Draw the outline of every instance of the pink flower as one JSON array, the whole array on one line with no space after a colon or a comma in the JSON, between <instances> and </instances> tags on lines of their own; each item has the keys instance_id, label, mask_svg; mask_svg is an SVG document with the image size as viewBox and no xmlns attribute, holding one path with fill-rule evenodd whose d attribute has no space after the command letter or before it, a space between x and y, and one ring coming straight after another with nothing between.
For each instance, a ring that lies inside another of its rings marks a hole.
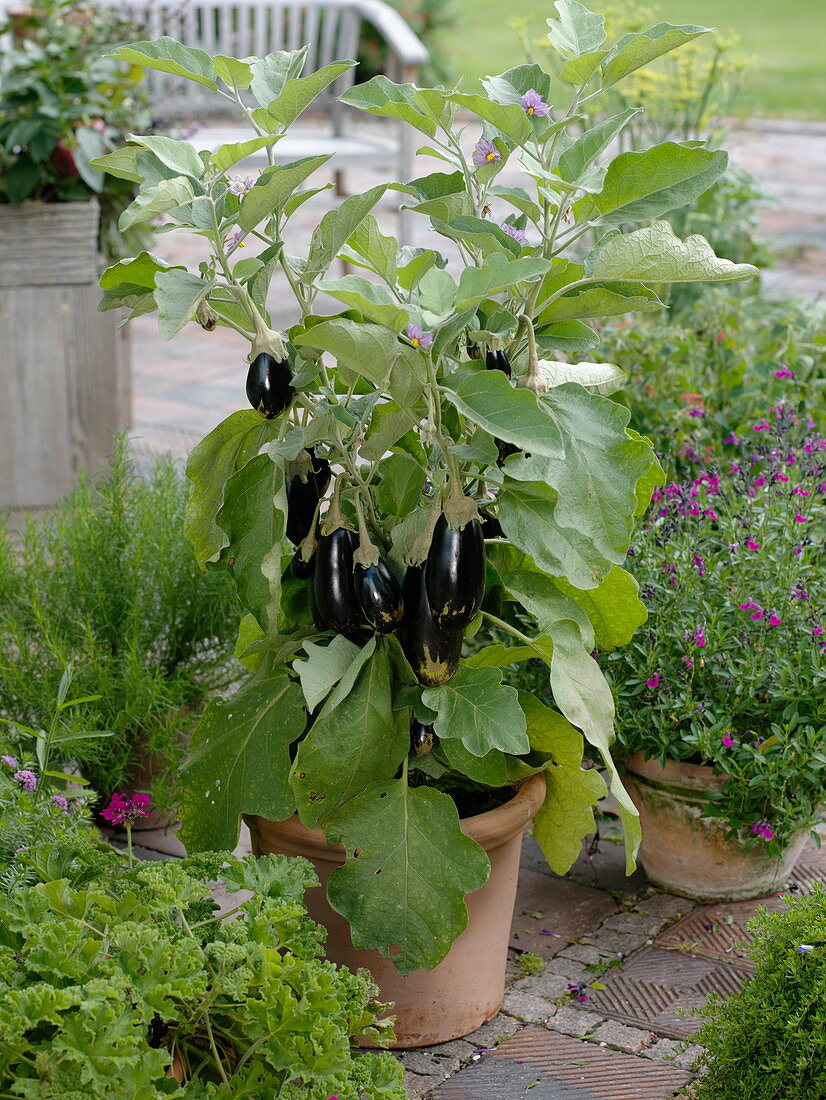
<instances>
[{"instance_id":1,"label":"pink flower","mask_svg":"<svg viewBox=\"0 0 826 1100\"><path fill-rule=\"evenodd\" d=\"M758 609L758 605L753 602L749 601L749 602L739 604L739 608L742 610L749 610Z\"/></svg>"},{"instance_id":2,"label":"pink flower","mask_svg":"<svg viewBox=\"0 0 826 1100\"><path fill-rule=\"evenodd\" d=\"M13 778L20 783L24 790L32 792L37 789L38 781L37 774L29 770L25 769L14 773Z\"/></svg>"},{"instance_id":3,"label":"pink flower","mask_svg":"<svg viewBox=\"0 0 826 1100\"><path fill-rule=\"evenodd\" d=\"M761 431L770 430L771 426L765 419L762 419L753 426L753 430L758 432Z\"/></svg>"},{"instance_id":4,"label":"pink flower","mask_svg":"<svg viewBox=\"0 0 826 1100\"><path fill-rule=\"evenodd\" d=\"M776 613L772 611L769 616L768 621L768 626L777 626L781 624L782 620Z\"/></svg>"},{"instance_id":5,"label":"pink flower","mask_svg":"<svg viewBox=\"0 0 826 1100\"><path fill-rule=\"evenodd\" d=\"M723 439L723 444L734 445L739 444L739 439L736 434L732 433Z\"/></svg>"},{"instance_id":6,"label":"pink flower","mask_svg":"<svg viewBox=\"0 0 826 1100\"><path fill-rule=\"evenodd\" d=\"M111 797L110 803L101 813L101 817L116 825L125 825L129 828L138 818L154 816L147 810L152 798L148 795L139 793L130 797L116 792Z\"/></svg>"},{"instance_id":7,"label":"pink flower","mask_svg":"<svg viewBox=\"0 0 826 1100\"><path fill-rule=\"evenodd\" d=\"M794 378L794 374L789 369L784 366L782 369L775 371L775 377L779 379L784 378Z\"/></svg>"},{"instance_id":8,"label":"pink flower","mask_svg":"<svg viewBox=\"0 0 826 1100\"><path fill-rule=\"evenodd\" d=\"M765 820L761 820L754 823L752 827L752 833L755 835L767 840L773 839L775 835L769 823Z\"/></svg>"},{"instance_id":9,"label":"pink flower","mask_svg":"<svg viewBox=\"0 0 826 1100\"><path fill-rule=\"evenodd\" d=\"M693 639L695 646L702 647L706 645L706 640L703 628L698 626L693 633Z\"/></svg>"},{"instance_id":10,"label":"pink flower","mask_svg":"<svg viewBox=\"0 0 826 1100\"><path fill-rule=\"evenodd\" d=\"M819 624L813 628L812 633L812 637L817 637L823 634L824 628L822 624Z\"/></svg>"},{"instance_id":11,"label":"pink flower","mask_svg":"<svg viewBox=\"0 0 826 1100\"><path fill-rule=\"evenodd\" d=\"M761 544L750 538L747 541L747 547L751 550L755 551L761 549Z\"/></svg>"},{"instance_id":12,"label":"pink flower","mask_svg":"<svg viewBox=\"0 0 826 1100\"><path fill-rule=\"evenodd\" d=\"M658 673L654 673L652 677L646 681L646 686L653 690L657 688L663 679L663 677Z\"/></svg>"},{"instance_id":13,"label":"pink flower","mask_svg":"<svg viewBox=\"0 0 826 1100\"><path fill-rule=\"evenodd\" d=\"M691 670L693 667L694 661L693 657L689 656L684 656L682 659L685 665L687 670Z\"/></svg>"},{"instance_id":14,"label":"pink flower","mask_svg":"<svg viewBox=\"0 0 826 1100\"><path fill-rule=\"evenodd\" d=\"M767 482L766 477L762 475L752 482L754 486L759 488L765 486Z\"/></svg>"},{"instance_id":15,"label":"pink flower","mask_svg":"<svg viewBox=\"0 0 826 1100\"><path fill-rule=\"evenodd\" d=\"M805 517L798 511L794 518L794 522L801 524L808 522L807 516Z\"/></svg>"},{"instance_id":16,"label":"pink flower","mask_svg":"<svg viewBox=\"0 0 826 1100\"><path fill-rule=\"evenodd\" d=\"M501 159L501 155L492 141L485 139L480 139L475 148L472 155L473 163L478 167L498 163Z\"/></svg>"},{"instance_id":17,"label":"pink flower","mask_svg":"<svg viewBox=\"0 0 826 1100\"><path fill-rule=\"evenodd\" d=\"M749 615L752 620L759 620L763 618L765 613L763 609L758 608Z\"/></svg>"},{"instance_id":18,"label":"pink flower","mask_svg":"<svg viewBox=\"0 0 826 1100\"><path fill-rule=\"evenodd\" d=\"M733 747L735 744L730 732L727 732L721 739L721 745L728 747Z\"/></svg>"},{"instance_id":19,"label":"pink flower","mask_svg":"<svg viewBox=\"0 0 826 1100\"><path fill-rule=\"evenodd\" d=\"M13 770L19 769L19 763L15 757L8 755L0 755L0 760L4 765Z\"/></svg>"},{"instance_id":20,"label":"pink flower","mask_svg":"<svg viewBox=\"0 0 826 1100\"><path fill-rule=\"evenodd\" d=\"M65 796L58 794L50 796L50 801L65 813L69 813L69 803Z\"/></svg>"},{"instance_id":21,"label":"pink flower","mask_svg":"<svg viewBox=\"0 0 826 1100\"><path fill-rule=\"evenodd\" d=\"M433 342L433 337L432 333L423 330L421 326L414 324L408 324L406 331L406 335L414 347L420 346L423 348L427 348L431 346Z\"/></svg>"},{"instance_id":22,"label":"pink flower","mask_svg":"<svg viewBox=\"0 0 826 1100\"><path fill-rule=\"evenodd\" d=\"M505 232L519 244L524 247L527 243L527 237L524 231L513 226L507 223L503 223L501 227Z\"/></svg>"},{"instance_id":23,"label":"pink flower","mask_svg":"<svg viewBox=\"0 0 826 1100\"><path fill-rule=\"evenodd\" d=\"M718 521L718 516L716 512L712 509L705 509L703 512L703 516L712 519L714 522Z\"/></svg>"},{"instance_id":24,"label":"pink flower","mask_svg":"<svg viewBox=\"0 0 826 1100\"><path fill-rule=\"evenodd\" d=\"M549 112L549 108L540 95L536 90L530 88L521 98L520 103L526 114L530 116L541 117L547 116Z\"/></svg>"},{"instance_id":25,"label":"pink flower","mask_svg":"<svg viewBox=\"0 0 826 1100\"><path fill-rule=\"evenodd\" d=\"M808 491L799 486L792 489L792 495L800 495L806 497L810 495Z\"/></svg>"}]
</instances>

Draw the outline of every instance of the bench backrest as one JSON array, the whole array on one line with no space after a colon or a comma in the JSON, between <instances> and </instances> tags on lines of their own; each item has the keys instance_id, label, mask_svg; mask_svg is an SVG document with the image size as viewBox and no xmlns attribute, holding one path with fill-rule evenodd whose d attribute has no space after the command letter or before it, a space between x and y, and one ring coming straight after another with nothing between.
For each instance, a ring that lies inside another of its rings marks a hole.
<instances>
[{"instance_id":1,"label":"bench backrest","mask_svg":"<svg viewBox=\"0 0 826 1100\"><path fill-rule=\"evenodd\" d=\"M102 0L107 6L114 7L142 28L141 36L149 40L167 35L186 45L204 50L211 55L224 54L235 57L262 56L275 51L294 50L310 45L302 75L311 73L336 60L356 58L362 17L358 5L347 0L156 0ZM173 75L149 70L147 74L149 90L157 111L165 116L194 117L222 112L222 101L206 88ZM335 98L353 85L354 71L350 70L337 79L319 99L319 106L329 110Z\"/></svg>"}]
</instances>

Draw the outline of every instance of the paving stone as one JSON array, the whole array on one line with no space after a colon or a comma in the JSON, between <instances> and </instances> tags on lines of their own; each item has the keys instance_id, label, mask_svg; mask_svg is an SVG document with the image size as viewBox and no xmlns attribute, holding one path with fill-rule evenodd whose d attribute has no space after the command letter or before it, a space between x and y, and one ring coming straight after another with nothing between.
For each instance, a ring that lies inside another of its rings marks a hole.
<instances>
[{"instance_id":1,"label":"paving stone","mask_svg":"<svg viewBox=\"0 0 826 1100\"><path fill-rule=\"evenodd\" d=\"M435 1076L444 1078L458 1069L463 1059L454 1055L437 1055L431 1052L433 1048L425 1048L402 1052L400 1059L406 1070L421 1076Z\"/></svg>"},{"instance_id":2,"label":"paving stone","mask_svg":"<svg viewBox=\"0 0 826 1100\"><path fill-rule=\"evenodd\" d=\"M579 981L586 975L585 964L577 960L566 957L555 957L546 967L545 973L558 975L564 977L570 981Z\"/></svg>"},{"instance_id":3,"label":"paving stone","mask_svg":"<svg viewBox=\"0 0 826 1100\"><path fill-rule=\"evenodd\" d=\"M641 912L660 917L664 920L671 920L687 915L696 907L696 903L689 899L662 893L656 893L636 903L635 908Z\"/></svg>"},{"instance_id":4,"label":"paving stone","mask_svg":"<svg viewBox=\"0 0 826 1100\"><path fill-rule=\"evenodd\" d=\"M501 1014L466 1037L464 1041L473 1046L474 1051L486 1050L495 1046L512 1035L519 1029L519 1023L515 1018Z\"/></svg>"},{"instance_id":5,"label":"paving stone","mask_svg":"<svg viewBox=\"0 0 826 1100\"><path fill-rule=\"evenodd\" d=\"M543 1023L552 1017L557 1008L544 998L530 993L518 991L508 991L505 995L503 1006L503 1011L519 1020L532 1023Z\"/></svg>"},{"instance_id":6,"label":"paving stone","mask_svg":"<svg viewBox=\"0 0 826 1100\"><path fill-rule=\"evenodd\" d=\"M640 867L630 876L626 876L623 844L612 841L604 841L590 859L585 848L564 879L588 887L611 892L634 893L650 888L650 884ZM523 867L543 874L553 879L559 878L550 871L541 849L533 837L527 836L523 844Z\"/></svg>"},{"instance_id":7,"label":"paving stone","mask_svg":"<svg viewBox=\"0 0 826 1100\"><path fill-rule=\"evenodd\" d=\"M650 1040L650 1032L631 1027L614 1020L603 1023L597 1028L591 1037L593 1041L597 1041L619 1049L627 1053L635 1054L641 1052L643 1048Z\"/></svg>"},{"instance_id":8,"label":"paving stone","mask_svg":"<svg viewBox=\"0 0 826 1100\"><path fill-rule=\"evenodd\" d=\"M589 944L571 944L556 956L557 959L572 959L588 965L593 965L597 964L605 959L605 954L600 952L598 948Z\"/></svg>"},{"instance_id":9,"label":"paving stone","mask_svg":"<svg viewBox=\"0 0 826 1100\"><path fill-rule=\"evenodd\" d=\"M665 922L660 916L628 910L610 916L601 924L601 929L607 929L626 933L646 938L657 934Z\"/></svg>"},{"instance_id":10,"label":"paving stone","mask_svg":"<svg viewBox=\"0 0 826 1100\"><path fill-rule=\"evenodd\" d=\"M604 955L619 956L625 958L641 947L645 945L649 937L621 932L608 929L588 933L582 936L583 943L593 945Z\"/></svg>"},{"instance_id":11,"label":"paving stone","mask_svg":"<svg viewBox=\"0 0 826 1100\"><path fill-rule=\"evenodd\" d=\"M553 1000L568 993L569 980L566 976L548 971L540 975L528 975L514 983L513 990L531 993Z\"/></svg>"},{"instance_id":12,"label":"paving stone","mask_svg":"<svg viewBox=\"0 0 826 1100\"><path fill-rule=\"evenodd\" d=\"M632 1026L643 1027L652 1032L669 1038L688 1039L699 1027L703 1018L698 1014L687 1016L682 1013L701 1009L712 992L727 996L739 990L748 974L744 967L649 946L633 957L619 970L612 970L602 977L603 990L589 990L588 1009Z\"/></svg>"},{"instance_id":13,"label":"paving stone","mask_svg":"<svg viewBox=\"0 0 826 1100\"><path fill-rule=\"evenodd\" d=\"M646 1047L640 1053L644 1056L659 1061L674 1063L684 1048L684 1042L666 1038L659 1038L656 1042Z\"/></svg>"},{"instance_id":14,"label":"paving stone","mask_svg":"<svg viewBox=\"0 0 826 1100\"><path fill-rule=\"evenodd\" d=\"M583 1009L576 1009L569 1005L559 1007L549 1026L553 1029L564 1034L581 1038L605 1022L604 1017Z\"/></svg>"},{"instance_id":15,"label":"paving stone","mask_svg":"<svg viewBox=\"0 0 826 1100\"><path fill-rule=\"evenodd\" d=\"M161 829L143 830L139 833L133 832L133 840L138 840L141 846L169 856L182 857L186 855L185 848L175 833L179 825Z\"/></svg>"},{"instance_id":16,"label":"paving stone","mask_svg":"<svg viewBox=\"0 0 826 1100\"><path fill-rule=\"evenodd\" d=\"M580 938L584 930L595 928L610 914L616 911L616 904L611 896L603 891L582 886L567 880L523 868L520 875L510 941L512 947L525 951L531 951L550 959L571 942Z\"/></svg>"},{"instance_id":17,"label":"paving stone","mask_svg":"<svg viewBox=\"0 0 826 1100\"><path fill-rule=\"evenodd\" d=\"M783 897L774 896L751 901L732 903L721 903L699 907L678 923L670 927L656 939L656 945L689 952L695 954L739 963L746 966L751 966L747 948L754 936L746 926L761 906L771 911L778 911L786 906Z\"/></svg>"},{"instance_id":18,"label":"paving stone","mask_svg":"<svg viewBox=\"0 0 826 1100\"><path fill-rule=\"evenodd\" d=\"M685 1070L642 1059L543 1029L528 1027L475 1064L441 1085L434 1091L433 1100L518 1100L521 1096L533 1100L665 1100L691 1078Z\"/></svg>"},{"instance_id":19,"label":"paving stone","mask_svg":"<svg viewBox=\"0 0 826 1100\"><path fill-rule=\"evenodd\" d=\"M439 1076L423 1076L412 1073L406 1070L404 1075L405 1079L405 1086L410 1100L415 1100L426 1097L432 1090L443 1082L444 1078Z\"/></svg>"},{"instance_id":20,"label":"paving stone","mask_svg":"<svg viewBox=\"0 0 826 1100\"><path fill-rule=\"evenodd\" d=\"M692 1070L694 1064L702 1052L703 1047L696 1045L691 1045L682 1048L675 1058L675 1064L688 1070Z\"/></svg>"},{"instance_id":21,"label":"paving stone","mask_svg":"<svg viewBox=\"0 0 826 1100\"><path fill-rule=\"evenodd\" d=\"M434 1056L441 1057L456 1057L463 1061L467 1061L474 1051L476 1044L471 1043L464 1039L459 1039L435 1045L423 1049Z\"/></svg>"}]
</instances>

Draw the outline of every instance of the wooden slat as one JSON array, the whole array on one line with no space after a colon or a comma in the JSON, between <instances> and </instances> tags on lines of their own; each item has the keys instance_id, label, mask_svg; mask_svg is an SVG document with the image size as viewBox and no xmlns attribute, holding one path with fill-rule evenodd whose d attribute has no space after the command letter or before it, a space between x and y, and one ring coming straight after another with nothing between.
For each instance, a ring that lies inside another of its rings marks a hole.
<instances>
[{"instance_id":1,"label":"wooden slat","mask_svg":"<svg viewBox=\"0 0 826 1100\"><path fill-rule=\"evenodd\" d=\"M56 204L28 202L16 209L0 203L0 286L10 287L43 285L96 284L98 275L97 235L99 211L97 200Z\"/></svg>"}]
</instances>

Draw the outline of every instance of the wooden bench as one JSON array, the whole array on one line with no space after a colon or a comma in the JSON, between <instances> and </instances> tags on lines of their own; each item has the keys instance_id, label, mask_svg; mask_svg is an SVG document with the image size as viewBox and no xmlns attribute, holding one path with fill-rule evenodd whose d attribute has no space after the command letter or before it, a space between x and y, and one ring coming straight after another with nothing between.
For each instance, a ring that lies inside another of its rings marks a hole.
<instances>
[{"instance_id":1,"label":"wooden bench","mask_svg":"<svg viewBox=\"0 0 826 1100\"><path fill-rule=\"evenodd\" d=\"M388 46L388 76L395 81L416 83L419 68L429 60L429 53L398 12L380 0L124 0L101 0L145 28L146 37L152 39L165 35L213 55L224 54L241 58L309 46L303 76L340 59L356 59L362 23L372 24ZM302 127L300 122L273 147L274 163L288 163L305 156L329 154L338 194L345 194L344 171L366 165L403 181L412 179L415 135L410 127L392 122L365 125L363 116L335 100L354 84L354 68L339 77L313 104L313 114L322 114L321 125ZM218 96L199 85L162 72L146 71L156 112L168 119L206 121L190 138L197 148L212 150L227 141L241 140L237 126L220 122L227 108ZM267 162L264 150L243 165L263 167ZM362 126L352 125L357 116ZM403 236L405 218L400 219Z\"/></svg>"}]
</instances>

